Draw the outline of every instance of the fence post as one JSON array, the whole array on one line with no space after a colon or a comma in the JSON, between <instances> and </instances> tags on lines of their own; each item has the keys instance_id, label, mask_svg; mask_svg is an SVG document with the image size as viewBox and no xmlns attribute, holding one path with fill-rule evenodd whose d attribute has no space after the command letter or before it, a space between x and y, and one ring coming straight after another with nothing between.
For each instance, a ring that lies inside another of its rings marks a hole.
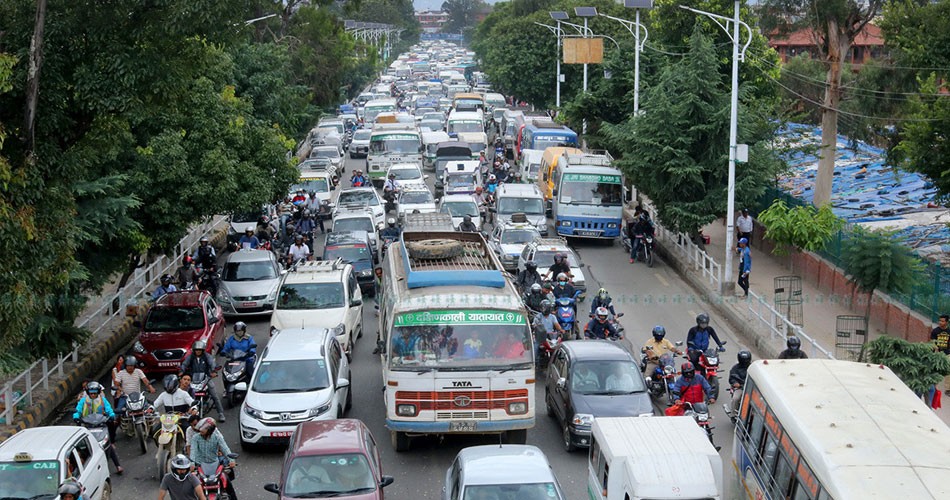
<instances>
[{"instance_id":1,"label":"fence post","mask_svg":"<svg viewBox=\"0 0 950 500\"><path fill-rule=\"evenodd\" d=\"M11 425L13 418L13 410L15 406L13 403L13 398L12 383L6 383L3 390L4 410L4 421L6 425Z\"/></svg>"},{"instance_id":2,"label":"fence post","mask_svg":"<svg viewBox=\"0 0 950 500\"><path fill-rule=\"evenodd\" d=\"M44 391L49 389L49 376L48 363L48 359L44 357L41 364L43 373L42 378Z\"/></svg>"},{"instance_id":3,"label":"fence post","mask_svg":"<svg viewBox=\"0 0 950 500\"><path fill-rule=\"evenodd\" d=\"M63 370L63 366L65 358L66 357L62 354L58 354L57 356L58 364L57 362L58 367L57 370L60 377L64 376Z\"/></svg>"},{"instance_id":4,"label":"fence post","mask_svg":"<svg viewBox=\"0 0 950 500\"><path fill-rule=\"evenodd\" d=\"M32 386L33 388L32 379L32 370L33 366L31 366L30 369L26 370L25 375L26 381L26 385L24 393L24 397L28 398L28 404L31 405L33 404L32 395Z\"/></svg>"}]
</instances>

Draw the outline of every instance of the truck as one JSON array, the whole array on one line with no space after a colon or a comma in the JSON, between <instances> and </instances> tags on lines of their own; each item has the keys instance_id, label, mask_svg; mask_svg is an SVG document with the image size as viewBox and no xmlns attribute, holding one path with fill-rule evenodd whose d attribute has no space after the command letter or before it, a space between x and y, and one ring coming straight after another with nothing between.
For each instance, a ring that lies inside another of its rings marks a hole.
<instances>
[{"instance_id":1,"label":"truck","mask_svg":"<svg viewBox=\"0 0 950 500\"><path fill-rule=\"evenodd\" d=\"M690 416L671 417L615 417L594 419L590 452L588 456L588 476L587 493L590 500L642 500L702 499L717 500L725 498L721 457L704 432Z\"/></svg>"}]
</instances>

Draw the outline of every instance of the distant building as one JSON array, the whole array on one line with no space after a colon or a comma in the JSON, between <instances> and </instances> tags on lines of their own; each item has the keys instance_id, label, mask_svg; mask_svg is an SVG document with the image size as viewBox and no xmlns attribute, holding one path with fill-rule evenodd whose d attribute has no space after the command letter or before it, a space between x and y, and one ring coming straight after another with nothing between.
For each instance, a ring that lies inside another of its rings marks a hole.
<instances>
[{"instance_id":1,"label":"distant building","mask_svg":"<svg viewBox=\"0 0 950 500\"><path fill-rule=\"evenodd\" d=\"M872 59L877 59L882 56L884 49L884 40L881 30L878 26L868 23L855 39L849 54L846 58L847 63L858 66L863 64ZM819 55L815 34L811 29L804 29L785 36L773 36L769 38L769 45L777 51L783 62L802 53L808 53L816 59Z\"/></svg>"},{"instance_id":2,"label":"distant building","mask_svg":"<svg viewBox=\"0 0 950 500\"><path fill-rule=\"evenodd\" d=\"M441 31L441 27L449 20L449 14L446 12L429 10L427 11L417 11L415 14L416 18L420 24L423 32L426 33L437 33Z\"/></svg>"}]
</instances>

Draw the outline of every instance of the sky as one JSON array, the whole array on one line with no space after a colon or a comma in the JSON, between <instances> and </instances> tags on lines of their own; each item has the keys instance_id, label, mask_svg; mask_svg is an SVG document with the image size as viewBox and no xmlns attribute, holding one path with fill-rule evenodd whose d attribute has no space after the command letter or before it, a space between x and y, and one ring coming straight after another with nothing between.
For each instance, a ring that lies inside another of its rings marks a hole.
<instances>
[{"instance_id":1,"label":"sky","mask_svg":"<svg viewBox=\"0 0 950 500\"><path fill-rule=\"evenodd\" d=\"M414 6L416 11L431 10L438 10L441 6L444 0L413 0ZM496 3L502 0L485 0L490 4Z\"/></svg>"}]
</instances>

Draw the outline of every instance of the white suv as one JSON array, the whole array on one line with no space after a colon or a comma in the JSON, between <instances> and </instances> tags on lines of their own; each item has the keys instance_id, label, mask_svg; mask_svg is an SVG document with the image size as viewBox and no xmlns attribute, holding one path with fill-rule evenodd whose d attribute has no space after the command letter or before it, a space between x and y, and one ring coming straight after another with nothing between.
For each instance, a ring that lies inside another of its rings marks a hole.
<instances>
[{"instance_id":1,"label":"white suv","mask_svg":"<svg viewBox=\"0 0 950 500\"><path fill-rule=\"evenodd\" d=\"M304 328L284 330L271 338L255 366L254 377L242 406L240 416L240 436L242 448L258 444L286 443L299 423L310 421L340 419L352 404L349 365L340 345L332 333L325 329Z\"/></svg>"},{"instance_id":2,"label":"white suv","mask_svg":"<svg viewBox=\"0 0 950 500\"><path fill-rule=\"evenodd\" d=\"M109 500L112 494L108 462L103 448L90 431L82 427L72 426L47 426L21 430L0 445L0 485L15 486L12 490L2 489L0 495L4 498L56 498L59 485L68 477L75 477L85 489L84 499L95 500Z\"/></svg>"},{"instance_id":3,"label":"white suv","mask_svg":"<svg viewBox=\"0 0 950 500\"><path fill-rule=\"evenodd\" d=\"M352 349L356 339L362 336L362 296L358 282L352 266L339 259L332 261L320 261L302 262L284 276L277 295L277 301L271 319L270 332L274 335L285 329L316 328L325 328L331 331L343 347L348 358L352 358Z\"/></svg>"}]
</instances>

